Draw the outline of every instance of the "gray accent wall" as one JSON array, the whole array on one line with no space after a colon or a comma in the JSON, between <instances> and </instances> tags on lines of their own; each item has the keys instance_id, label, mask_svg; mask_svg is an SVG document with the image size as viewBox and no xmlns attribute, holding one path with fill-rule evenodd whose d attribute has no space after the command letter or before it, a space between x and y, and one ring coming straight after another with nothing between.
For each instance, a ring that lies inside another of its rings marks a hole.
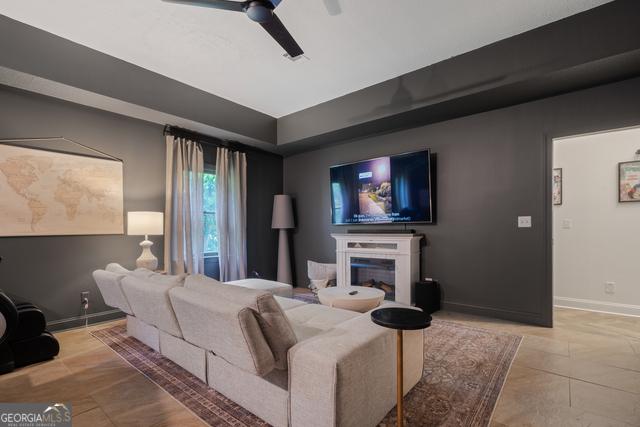
<instances>
[{"instance_id":1,"label":"gray accent wall","mask_svg":"<svg viewBox=\"0 0 640 427\"><path fill-rule=\"evenodd\" d=\"M247 158L247 252L247 270L249 277L254 277L254 272L262 278L275 280L277 275L278 230L271 230L273 199L274 194L283 194L283 161L282 157L267 153L255 151L247 151Z\"/></svg>"},{"instance_id":2,"label":"gray accent wall","mask_svg":"<svg viewBox=\"0 0 640 427\"><path fill-rule=\"evenodd\" d=\"M551 155L548 148L550 138L598 131L640 124L640 77L621 82L402 131L352 141L287 157L284 162L284 190L295 198L297 226L292 237L297 286L307 286L306 261L335 262L335 242L329 234L356 228L398 229L403 226L331 226L329 166L385 155L429 148L437 154L437 224L408 226L427 236L422 255L422 277L433 277L441 282L446 306L457 310L543 325L551 325L551 249L549 185ZM518 215L532 215L533 229L517 229L516 220Z\"/></svg>"},{"instance_id":3,"label":"gray accent wall","mask_svg":"<svg viewBox=\"0 0 640 427\"><path fill-rule=\"evenodd\" d=\"M124 160L124 211L137 210L164 211L165 198L165 148L162 126L6 87L0 85L0 138L21 138L63 136ZM104 267L108 262L118 262L129 268L133 268L140 251L139 236L113 235L90 236L10 237L0 238L0 254L4 259L0 266L0 288L16 299L30 301L43 309L52 330L81 325L80 291L90 290L90 313L92 322L105 320L122 315L105 306L91 276L93 270ZM282 192L282 157L267 153L249 152L248 157L248 259L249 271L257 270L266 278L276 278L277 233L269 228L273 194ZM163 257L163 240L161 236L153 236L153 251L160 261Z\"/></svg>"}]
</instances>

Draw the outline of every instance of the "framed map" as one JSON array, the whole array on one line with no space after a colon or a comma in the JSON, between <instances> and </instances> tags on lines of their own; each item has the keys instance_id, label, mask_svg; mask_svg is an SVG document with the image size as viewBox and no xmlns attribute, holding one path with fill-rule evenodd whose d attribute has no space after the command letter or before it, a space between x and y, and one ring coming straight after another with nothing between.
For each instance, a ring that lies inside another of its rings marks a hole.
<instances>
[{"instance_id":1,"label":"framed map","mask_svg":"<svg viewBox=\"0 0 640 427\"><path fill-rule=\"evenodd\" d=\"M552 178L552 193L553 205L562 205L562 168L554 168Z\"/></svg>"},{"instance_id":2,"label":"framed map","mask_svg":"<svg viewBox=\"0 0 640 427\"><path fill-rule=\"evenodd\" d=\"M619 202L640 202L640 160L632 161L619 163Z\"/></svg>"},{"instance_id":3,"label":"framed map","mask_svg":"<svg viewBox=\"0 0 640 427\"><path fill-rule=\"evenodd\" d=\"M0 236L84 235L107 234L123 234L123 165L121 161L51 151L4 144L0 144Z\"/></svg>"}]
</instances>

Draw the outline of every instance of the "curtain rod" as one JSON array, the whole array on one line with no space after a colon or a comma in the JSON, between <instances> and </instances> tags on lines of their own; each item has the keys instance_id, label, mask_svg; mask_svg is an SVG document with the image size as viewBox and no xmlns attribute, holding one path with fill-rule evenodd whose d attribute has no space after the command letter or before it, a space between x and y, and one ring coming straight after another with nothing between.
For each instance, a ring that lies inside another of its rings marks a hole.
<instances>
[{"instance_id":1,"label":"curtain rod","mask_svg":"<svg viewBox=\"0 0 640 427\"><path fill-rule=\"evenodd\" d=\"M220 139L212 136L207 135L187 129L169 125L165 125L163 133L165 136L168 135L185 138L198 142L226 148L235 151L239 151L243 152L253 148L237 142ZM255 149L261 151L263 150Z\"/></svg>"},{"instance_id":2,"label":"curtain rod","mask_svg":"<svg viewBox=\"0 0 640 427\"><path fill-rule=\"evenodd\" d=\"M246 152L251 151L281 158L281 155L273 152L256 147L244 144L239 142L222 139L183 128L166 124L162 134L185 138L198 142L218 147L223 147L233 151Z\"/></svg>"}]
</instances>

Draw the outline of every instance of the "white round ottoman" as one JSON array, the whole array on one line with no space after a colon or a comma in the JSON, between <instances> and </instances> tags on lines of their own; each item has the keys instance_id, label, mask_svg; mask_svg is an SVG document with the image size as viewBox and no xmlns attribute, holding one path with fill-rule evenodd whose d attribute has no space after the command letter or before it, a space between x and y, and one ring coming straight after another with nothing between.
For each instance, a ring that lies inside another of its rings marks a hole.
<instances>
[{"instance_id":1,"label":"white round ottoman","mask_svg":"<svg viewBox=\"0 0 640 427\"><path fill-rule=\"evenodd\" d=\"M363 313L379 306L384 299L385 292L379 289L360 286L355 286L341 287L337 287L323 288L318 291L318 297L320 302L324 305ZM353 296L348 293L354 291L358 291Z\"/></svg>"}]
</instances>

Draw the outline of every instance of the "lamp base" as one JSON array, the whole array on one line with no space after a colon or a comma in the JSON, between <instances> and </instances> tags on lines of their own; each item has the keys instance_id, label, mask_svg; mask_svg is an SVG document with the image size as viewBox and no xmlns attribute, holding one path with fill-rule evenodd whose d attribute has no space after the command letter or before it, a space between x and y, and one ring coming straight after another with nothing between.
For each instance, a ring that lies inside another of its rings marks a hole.
<instances>
[{"instance_id":1,"label":"lamp base","mask_svg":"<svg viewBox=\"0 0 640 427\"><path fill-rule=\"evenodd\" d=\"M136 266L139 268L145 268L153 271L157 269L158 265L158 260L151 251L151 246L154 244L150 240L146 239L139 244L143 248L140 257L136 261Z\"/></svg>"},{"instance_id":2,"label":"lamp base","mask_svg":"<svg viewBox=\"0 0 640 427\"><path fill-rule=\"evenodd\" d=\"M290 257L288 236L287 229L280 229L279 232L278 266L277 271L277 281L283 283L289 284L293 284L291 268L291 264Z\"/></svg>"}]
</instances>

